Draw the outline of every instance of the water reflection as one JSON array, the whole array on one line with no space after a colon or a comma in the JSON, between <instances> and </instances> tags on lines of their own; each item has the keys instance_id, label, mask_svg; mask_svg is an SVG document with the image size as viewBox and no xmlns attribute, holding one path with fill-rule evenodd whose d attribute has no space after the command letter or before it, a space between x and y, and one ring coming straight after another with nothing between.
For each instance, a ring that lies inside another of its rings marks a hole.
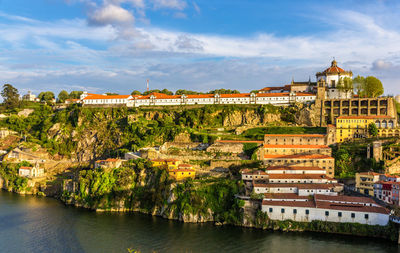
<instances>
[{"instance_id":1,"label":"water reflection","mask_svg":"<svg viewBox=\"0 0 400 253\"><path fill-rule=\"evenodd\" d=\"M53 199L16 195L0 191L0 252L127 252L126 249L130 247L146 252L286 252L322 252L326 253L337 252L343 253L348 252L356 253L360 252L400 252L397 245L384 240L333 235L318 233L285 233L265 231L253 229L245 229L238 227L217 227L210 224L187 224L139 214L98 213L66 206Z\"/></svg>"}]
</instances>

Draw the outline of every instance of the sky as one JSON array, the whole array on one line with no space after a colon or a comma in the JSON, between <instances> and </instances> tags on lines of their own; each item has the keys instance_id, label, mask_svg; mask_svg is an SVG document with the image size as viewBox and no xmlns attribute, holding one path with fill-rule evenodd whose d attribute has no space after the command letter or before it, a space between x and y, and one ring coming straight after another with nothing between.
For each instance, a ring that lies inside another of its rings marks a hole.
<instances>
[{"instance_id":1,"label":"sky","mask_svg":"<svg viewBox=\"0 0 400 253\"><path fill-rule=\"evenodd\" d=\"M267 0L0 0L0 74L2 83L12 83L23 95L29 90L36 94L42 91L53 91L56 95L62 90L83 90L95 93L115 92L121 94L129 94L134 90L145 91L147 78L151 89L168 89L173 91L180 89L207 91L220 88L235 89L245 92L269 86L280 86L290 83L292 79L299 81L315 80L315 73L329 67L334 57L339 66L357 75L378 77L384 85L386 95L400 95L400 0L338 0L334 1L316 0L301 1Z\"/></svg>"}]
</instances>

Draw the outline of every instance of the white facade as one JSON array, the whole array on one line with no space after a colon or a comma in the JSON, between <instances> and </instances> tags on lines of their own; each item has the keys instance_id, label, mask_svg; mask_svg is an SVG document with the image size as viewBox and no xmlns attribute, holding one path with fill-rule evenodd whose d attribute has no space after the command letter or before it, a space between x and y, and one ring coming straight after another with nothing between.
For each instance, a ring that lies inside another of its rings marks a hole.
<instances>
[{"instance_id":1,"label":"white facade","mask_svg":"<svg viewBox=\"0 0 400 253\"><path fill-rule=\"evenodd\" d=\"M265 173L270 174L326 174L326 170L325 170L321 168L309 168L305 167L303 170L301 167L281 167L281 169L266 169Z\"/></svg>"},{"instance_id":2,"label":"white facade","mask_svg":"<svg viewBox=\"0 0 400 253\"><path fill-rule=\"evenodd\" d=\"M19 176L24 177L29 177L31 178L40 177L44 175L44 170L43 168L33 167L20 167L19 170Z\"/></svg>"},{"instance_id":3,"label":"white facade","mask_svg":"<svg viewBox=\"0 0 400 253\"><path fill-rule=\"evenodd\" d=\"M256 194L265 193L294 193L300 196L311 196L315 194L321 194L326 195L337 196L338 192L337 188L333 185L325 184L305 184L301 185L297 184L289 185L291 184L254 184L254 191Z\"/></svg>"},{"instance_id":4,"label":"white facade","mask_svg":"<svg viewBox=\"0 0 400 253\"><path fill-rule=\"evenodd\" d=\"M168 95L157 93L153 93L147 96L131 96L125 95L123 99L121 95L117 96L111 96L91 94L84 92L81 96L84 105L118 105L123 104L129 107L152 106L166 106L187 105L191 105L232 104L271 104L280 106L283 105L289 105L296 102L307 103L314 102L316 98L316 95L311 93L287 93L265 94L246 93L240 94L219 94L189 95Z\"/></svg>"},{"instance_id":5,"label":"white facade","mask_svg":"<svg viewBox=\"0 0 400 253\"><path fill-rule=\"evenodd\" d=\"M262 211L267 213L270 219L275 220L291 220L301 222L310 222L314 220L326 221L331 222L356 223L372 225L379 225L384 226L388 224L389 218L389 213L379 213L368 211L358 211L336 210L315 207L311 206L309 207L305 207L300 205L296 206L287 206L271 203L269 203L273 201L269 201L267 205L263 203L262 207Z\"/></svg>"},{"instance_id":6,"label":"white facade","mask_svg":"<svg viewBox=\"0 0 400 253\"><path fill-rule=\"evenodd\" d=\"M331 67L325 70L324 72L316 74L317 82L322 82L326 84L326 88L325 99L348 99L353 97L353 90L347 90L339 89L338 87L344 78L352 78L352 71L346 71L342 69L337 66L337 62L335 60L331 62Z\"/></svg>"}]
</instances>

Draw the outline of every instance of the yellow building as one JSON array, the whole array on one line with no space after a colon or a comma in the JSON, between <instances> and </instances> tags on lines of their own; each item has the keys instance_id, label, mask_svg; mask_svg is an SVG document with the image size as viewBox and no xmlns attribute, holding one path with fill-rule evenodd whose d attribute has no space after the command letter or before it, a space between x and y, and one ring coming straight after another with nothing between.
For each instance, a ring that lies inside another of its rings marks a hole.
<instances>
[{"instance_id":1,"label":"yellow building","mask_svg":"<svg viewBox=\"0 0 400 253\"><path fill-rule=\"evenodd\" d=\"M374 196L374 183L380 181L383 175L378 173L372 172L363 172L361 173L356 173L356 190L361 193L367 195Z\"/></svg>"},{"instance_id":2,"label":"yellow building","mask_svg":"<svg viewBox=\"0 0 400 253\"><path fill-rule=\"evenodd\" d=\"M168 168L172 167L173 168L177 168L182 162L180 160L174 159L152 159L151 162L153 167L164 167Z\"/></svg>"},{"instance_id":3,"label":"yellow building","mask_svg":"<svg viewBox=\"0 0 400 253\"><path fill-rule=\"evenodd\" d=\"M368 127L372 122L377 126L378 130L378 136L383 137L389 137L396 136L396 130L398 135L400 134L400 130L396 129L397 125L396 119L392 117L383 115L378 115L376 116L343 116L337 117L336 122L336 139L337 143L349 140L360 138L366 138L369 136L368 131ZM392 135L387 134L388 130Z\"/></svg>"},{"instance_id":4,"label":"yellow building","mask_svg":"<svg viewBox=\"0 0 400 253\"><path fill-rule=\"evenodd\" d=\"M190 164L180 164L177 168L173 166L169 166L168 170L169 172L169 176L175 179L176 180L182 180L187 178L191 178L194 179L195 177L195 171Z\"/></svg>"}]
</instances>

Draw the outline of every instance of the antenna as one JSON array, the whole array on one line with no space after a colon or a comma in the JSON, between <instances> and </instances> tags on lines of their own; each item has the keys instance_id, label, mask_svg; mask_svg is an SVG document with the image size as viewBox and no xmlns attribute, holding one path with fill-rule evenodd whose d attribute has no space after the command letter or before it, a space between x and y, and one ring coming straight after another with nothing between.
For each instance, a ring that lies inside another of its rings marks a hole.
<instances>
[{"instance_id":1,"label":"antenna","mask_svg":"<svg viewBox=\"0 0 400 253\"><path fill-rule=\"evenodd\" d=\"M147 91L149 91L149 79L147 79Z\"/></svg>"}]
</instances>

